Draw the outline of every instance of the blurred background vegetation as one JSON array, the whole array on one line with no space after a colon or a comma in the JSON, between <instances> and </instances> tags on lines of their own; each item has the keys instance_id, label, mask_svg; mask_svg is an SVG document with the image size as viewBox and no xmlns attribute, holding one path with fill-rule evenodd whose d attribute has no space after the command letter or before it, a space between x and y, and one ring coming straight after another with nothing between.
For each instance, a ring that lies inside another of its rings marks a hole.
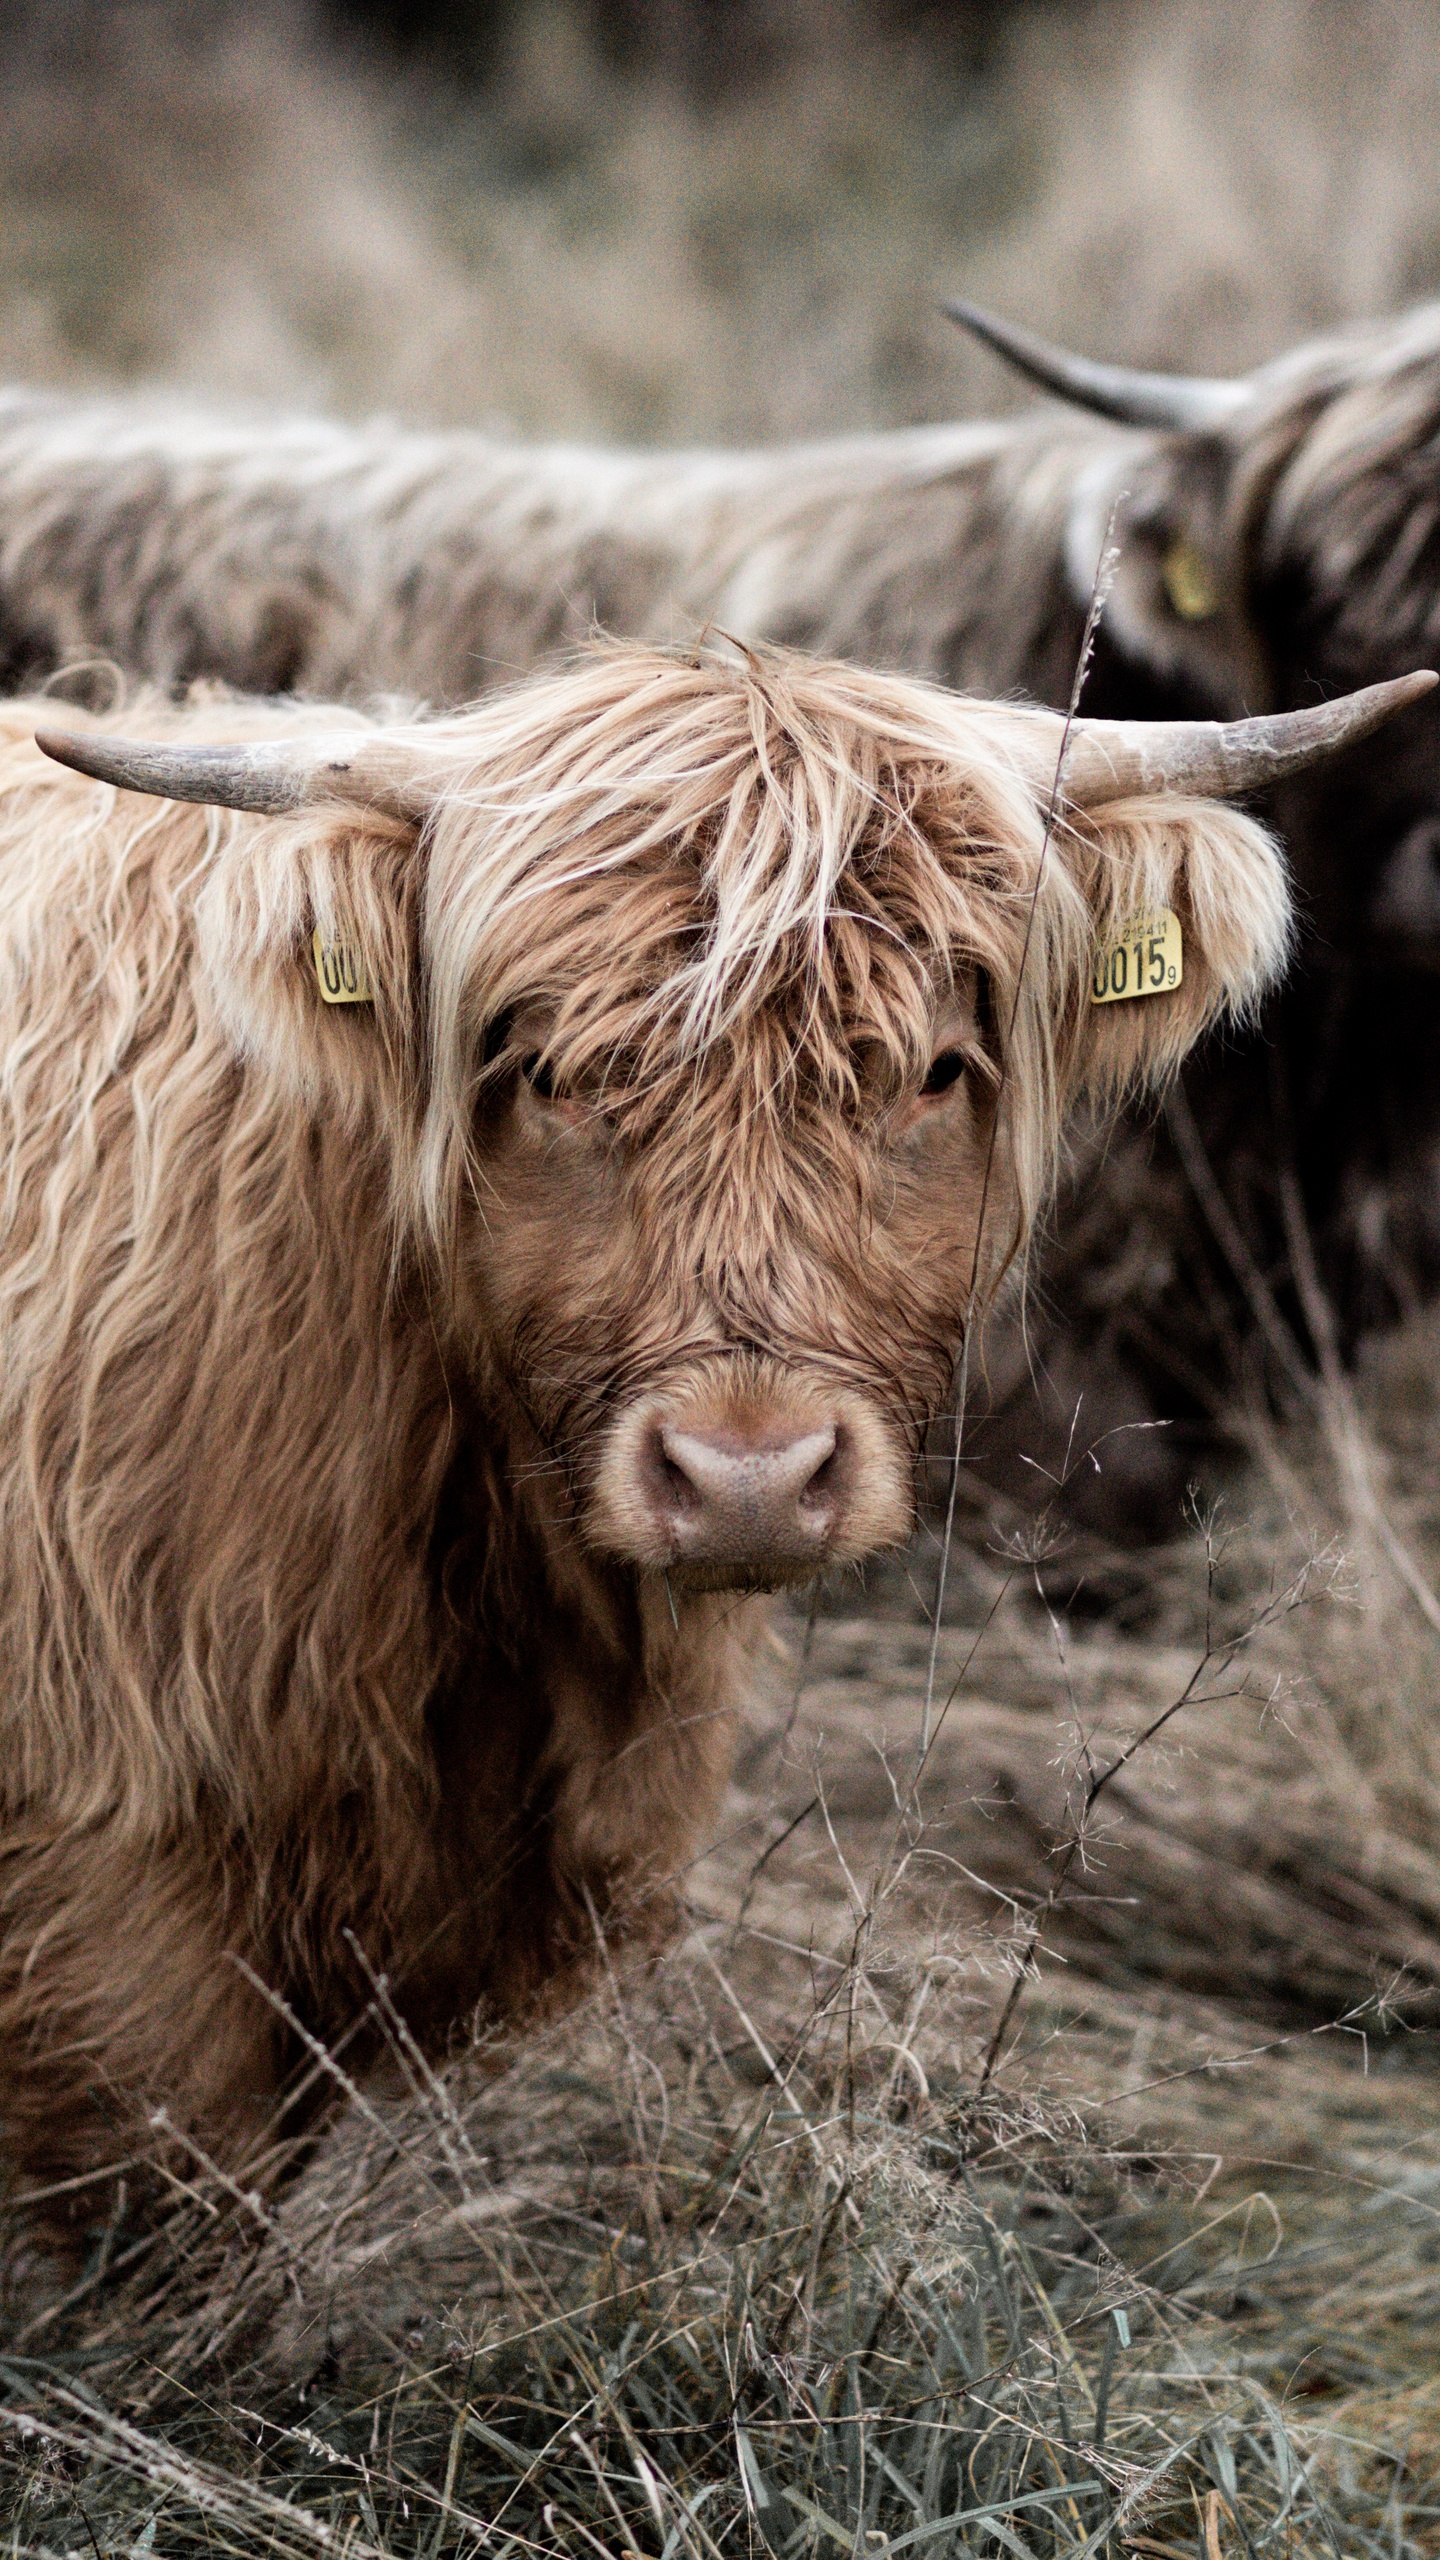
<instances>
[{"instance_id":1,"label":"blurred background vegetation","mask_svg":"<svg viewBox=\"0 0 1440 2560\"><path fill-rule=\"evenodd\" d=\"M0 374L67 384L147 378L202 395L585 438L737 442L1000 410L1025 396L938 316L937 297L962 288L1101 353L1233 370L1336 318L1393 308L1440 282L1440 4L1429 0L843 0L293 0L11 0L0 18Z\"/></svg>"}]
</instances>

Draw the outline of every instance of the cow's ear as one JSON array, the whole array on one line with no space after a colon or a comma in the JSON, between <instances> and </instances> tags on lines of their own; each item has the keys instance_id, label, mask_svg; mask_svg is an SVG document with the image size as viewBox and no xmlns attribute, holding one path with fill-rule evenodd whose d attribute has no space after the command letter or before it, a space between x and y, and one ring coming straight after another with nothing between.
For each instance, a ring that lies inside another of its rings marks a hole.
<instances>
[{"instance_id":1,"label":"cow's ear","mask_svg":"<svg viewBox=\"0 0 1440 2560\"><path fill-rule=\"evenodd\" d=\"M1137 1085L1161 1083L1216 1018L1249 1018L1283 969L1290 946L1292 912L1283 860L1271 836L1247 815L1214 802L1143 797L1094 810L1069 845L1068 856L1088 909L1092 947L1075 1014L1072 1089L1114 1098Z\"/></svg>"},{"instance_id":2,"label":"cow's ear","mask_svg":"<svg viewBox=\"0 0 1440 2560\"><path fill-rule=\"evenodd\" d=\"M1109 529L1113 527L1119 554L1101 625L1100 654L1118 656L1139 679L1161 686L1168 705L1183 712L1229 719L1265 709L1274 698L1273 670L1252 616L1246 543L1235 453L1222 434L1196 433L1171 436L1150 452L1121 461L1108 453L1078 479L1066 523L1066 581L1078 612L1088 611Z\"/></svg>"},{"instance_id":3,"label":"cow's ear","mask_svg":"<svg viewBox=\"0 0 1440 2560\"><path fill-rule=\"evenodd\" d=\"M417 826L376 813L333 806L261 821L226 815L213 869L197 903L201 970L218 1019L240 1053L266 1066L300 1102L359 1121L381 1103L404 1114L423 1107L424 1052L419 941L425 858Z\"/></svg>"}]
</instances>

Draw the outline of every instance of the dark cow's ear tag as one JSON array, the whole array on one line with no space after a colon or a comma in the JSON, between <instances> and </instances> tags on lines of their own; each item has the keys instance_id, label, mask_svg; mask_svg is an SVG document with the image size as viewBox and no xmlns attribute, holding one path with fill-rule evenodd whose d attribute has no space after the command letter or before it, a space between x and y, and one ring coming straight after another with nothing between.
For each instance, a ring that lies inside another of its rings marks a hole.
<instances>
[{"instance_id":1,"label":"dark cow's ear tag","mask_svg":"<svg viewBox=\"0 0 1440 2560\"><path fill-rule=\"evenodd\" d=\"M1214 577L1209 564L1200 550L1184 536L1176 536L1164 555L1161 573L1168 601L1177 618L1189 622L1205 621L1213 617L1218 610L1219 598Z\"/></svg>"},{"instance_id":2,"label":"dark cow's ear tag","mask_svg":"<svg viewBox=\"0 0 1440 2560\"><path fill-rule=\"evenodd\" d=\"M313 936L313 949L316 974L321 996L328 1005L371 1004L374 998L361 954L353 943L341 940L327 942L317 926Z\"/></svg>"},{"instance_id":3,"label":"dark cow's ear tag","mask_svg":"<svg viewBox=\"0 0 1440 2560\"><path fill-rule=\"evenodd\" d=\"M1174 911L1166 908L1131 922L1113 946L1096 950L1090 1002L1099 1004L1160 994L1177 989L1183 977L1183 945L1180 921Z\"/></svg>"}]
</instances>

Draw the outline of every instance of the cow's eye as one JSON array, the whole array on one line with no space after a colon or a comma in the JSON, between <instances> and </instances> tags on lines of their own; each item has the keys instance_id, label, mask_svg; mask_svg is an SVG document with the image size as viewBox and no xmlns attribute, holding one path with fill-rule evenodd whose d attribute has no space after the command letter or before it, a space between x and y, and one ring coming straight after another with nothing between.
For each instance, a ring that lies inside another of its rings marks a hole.
<instances>
[{"instance_id":1,"label":"cow's eye","mask_svg":"<svg viewBox=\"0 0 1440 2560\"><path fill-rule=\"evenodd\" d=\"M936 1053L920 1089L923 1098L933 1098L948 1092L958 1081L965 1071L965 1055L960 1049L948 1048Z\"/></svg>"},{"instance_id":2,"label":"cow's eye","mask_svg":"<svg viewBox=\"0 0 1440 2560\"><path fill-rule=\"evenodd\" d=\"M553 1077L549 1064L541 1052L531 1052L521 1059L521 1072L532 1093L539 1099L549 1101L556 1098Z\"/></svg>"}]
</instances>

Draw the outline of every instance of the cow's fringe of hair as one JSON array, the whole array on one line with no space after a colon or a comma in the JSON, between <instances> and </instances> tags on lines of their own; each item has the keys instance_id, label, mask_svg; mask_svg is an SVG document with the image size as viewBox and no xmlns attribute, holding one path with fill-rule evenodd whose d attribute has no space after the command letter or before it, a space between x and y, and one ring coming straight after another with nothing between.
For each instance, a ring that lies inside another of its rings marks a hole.
<instances>
[{"instance_id":1,"label":"cow's fringe of hair","mask_svg":"<svg viewBox=\"0 0 1440 2560\"><path fill-rule=\"evenodd\" d=\"M854 1107L857 1038L899 1084L922 1070L937 1000L959 967L985 971L994 1025L1007 1028L1008 1144L1017 1213L1001 1259L1030 1231L1050 1180L1064 1111L1083 1086L1107 1099L1168 1074L1210 1013L1249 1013L1284 956L1285 894L1269 842L1245 818L1208 806L1149 800L1070 817L1046 857L1042 816L1061 732L1054 715L962 700L927 685L774 652L683 653L609 644L563 675L495 697L455 725L474 764L448 785L434 829L425 912L435 1079L425 1158L427 1210L438 1223L455 1191L450 1152L484 1025L474 1013L480 987L492 1019L540 985L557 1003L556 1064L648 1093L652 1123L675 1111L707 1058L738 1053L738 1036L785 987L804 987L804 1013L752 1109L792 1112L805 1074L830 1106ZM1183 906L1190 973L1181 1003L1096 1013L1087 998L1095 946L1151 907ZM602 900L625 914L623 933L597 933Z\"/></svg>"}]
</instances>

